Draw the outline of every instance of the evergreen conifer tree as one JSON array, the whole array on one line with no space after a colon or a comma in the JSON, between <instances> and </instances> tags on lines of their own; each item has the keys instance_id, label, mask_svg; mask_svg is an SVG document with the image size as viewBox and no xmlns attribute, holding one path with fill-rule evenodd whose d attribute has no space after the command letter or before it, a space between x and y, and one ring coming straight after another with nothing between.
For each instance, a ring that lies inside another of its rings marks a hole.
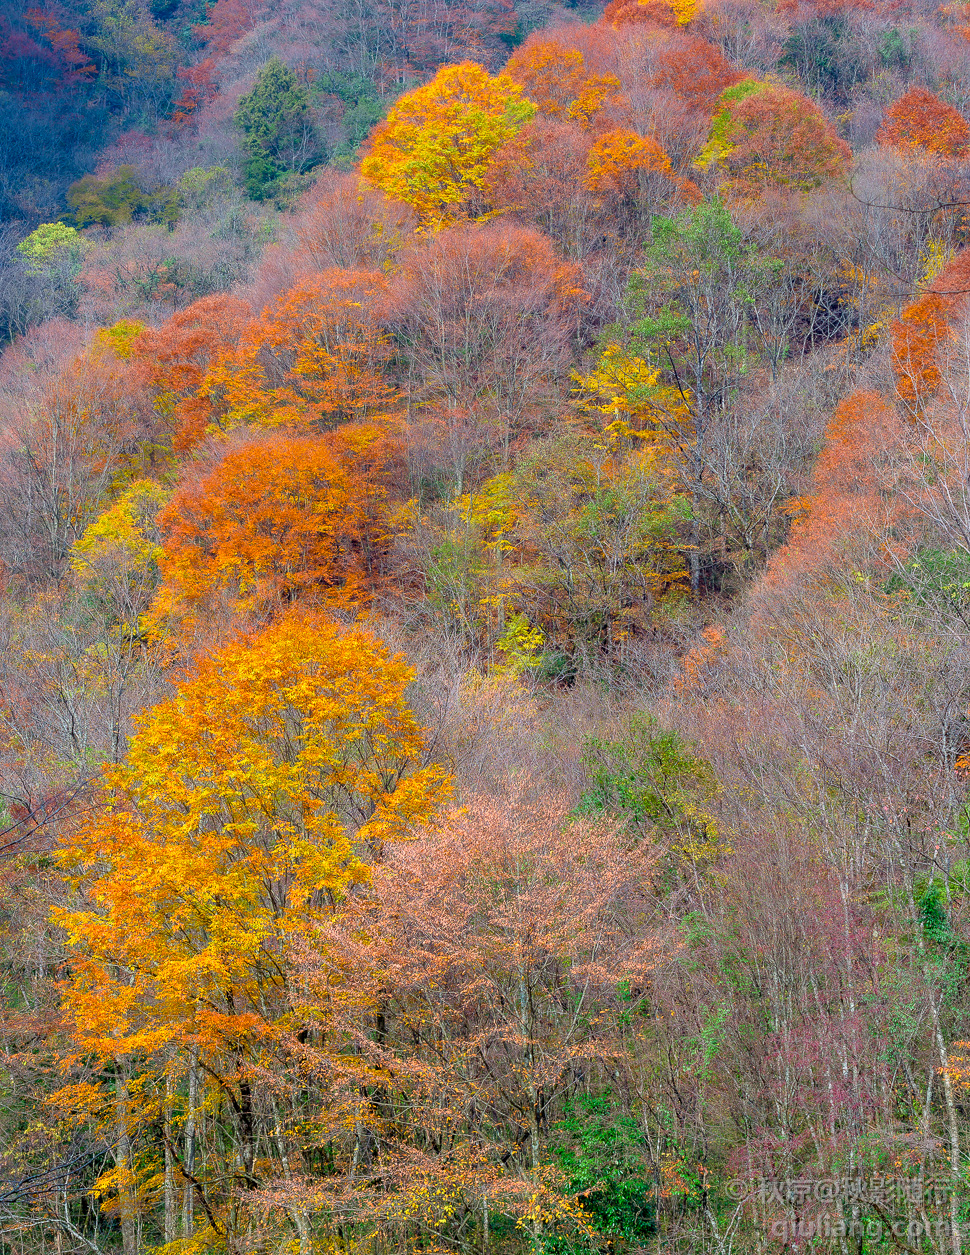
<instances>
[{"instance_id":1,"label":"evergreen conifer tree","mask_svg":"<svg viewBox=\"0 0 970 1255\"><path fill-rule=\"evenodd\" d=\"M253 199L264 200L278 194L287 175L303 173L318 163L322 155L311 113L308 90L299 83L295 73L274 56L262 69L251 91L241 99L234 120L244 135L243 144L246 155L244 177L247 192Z\"/></svg>"}]
</instances>

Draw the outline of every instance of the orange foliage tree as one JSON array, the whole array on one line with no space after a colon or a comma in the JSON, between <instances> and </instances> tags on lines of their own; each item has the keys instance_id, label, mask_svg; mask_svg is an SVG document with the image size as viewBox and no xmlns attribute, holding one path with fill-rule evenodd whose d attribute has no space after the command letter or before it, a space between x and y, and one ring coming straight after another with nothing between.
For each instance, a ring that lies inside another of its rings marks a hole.
<instances>
[{"instance_id":1,"label":"orange foliage tree","mask_svg":"<svg viewBox=\"0 0 970 1255\"><path fill-rule=\"evenodd\" d=\"M522 87L524 95L536 105L540 112L550 117L575 122L584 127L589 127L601 112L623 106L619 79L613 74L591 74L587 72L582 52L575 48L568 48L556 39L530 38L510 57L505 73Z\"/></svg>"},{"instance_id":2,"label":"orange foliage tree","mask_svg":"<svg viewBox=\"0 0 970 1255\"><path fill-rule=\"evenodd\" d=\"M313 430L326 429L343 422L368 420L387 411L396 399L385 370L391 350L379 321L378 301L383 299L387 283L378 272L332 268L298 283L248 326L235 352L221 356L207 373L198 391L209 426L228 431L245 424L263 427L295 426Z\"/></svg>"},{"instance_id":3,"label":"orange foliage tree","mask_svg":"<svg viewBox=\"0 0 970 1255\"><path fill-rule=\"evenodd\" d=\"M926 403L937 390L942 378L939 351L949 334L949 303L937 292L928 292L907 307L891 326L893 367L896 378L897 393L914 417L920 416L924 411Z\"/></svg>"},{"instance_id":4,"label":"orange foliage tree","mask_svg":"<svg viewBox=\"0 0 970 1255\"><path fill-rule=\"evenodd\" d=\"M964 157L970 149L970 126L962 115L952 106L942 101L934 93L923 87L913 87L888 108L876 138L879 143L891 147L904 149L914 147L947 157Z\"/></svg>"},{"instance_id":5,"label":"orange foliage tree","mask_svg":"<svg viewBox=\"0 0 970 1255\"><path fill-rule=\"evenodd\" d=\"M221 294L203 298L175 315L159 330L147 329L132 345L133 358L140 363L155 394L155 410L170 419L174 430L174 447L181 452L201 438L208 415L208 408L204 401L197 395L207 371L214 362L234 349L253 314L250 306L239 298Z\"/></svg>"},{"instance_id":6,"label":"orange foliage tree","mask_svg":"<svg viewBox=\"0 0 970 1255\"><path fill-rule=\"evenodd\" d=\"M538 108L540 112L552 117L564 117L573 101L579 96L587 77L583 55L578 49L566 47L556 39L531 37L509 58L504 72L521 87L523 92Z\"/></svg>"},{"instance_id":7,"label":"orange foliage tree","mask_svg":"<svg viewBox=\"0 0 970 1255\"><path fill-rule=\"evenodd\" d=\"M649 25L661 27L672 27L688 25L695 16L699 7L697 0L610 0L603 13L602 23L618 29L624 26Z\"/></svg>"},{"instance_id":8,"label":"orange foliage tree","mask_svg":"<svg viewBox=\"0 0 970 1255\"><path fill-rule=\"evenodd\" d=\"M890 534L893 521L899 512L900 500L884 491L880 478L880 465L886 451L902 444L898 420L884 397L872 391L856 391L838 405L825 431L825 443L814 468L811 493L794 503L795 520L789 541L771 558L764 581L765 591L790 589L796 580L819 578L836 569L846 552L875 543Z\"/></svg>"},{"instance_id":9,"label":"orange foliage tree","mask_svg":"<svg viewBox=\"0 0 970 1255\"><path fill-rule=\"evenodd\" d=\"M964 250L952 259L936 277L929 290L908 306L891 326L893 367L895 372L897 393L915 420L924 418L926 404L938 389L943 379L943 352L945 344L953 338L951 326L965 312L970 284L970 251Z\"/></svg>"},{"instance_id":10,"label":"orange foliage tree","mask_svg":"<svg viewBox=\"0 0 970 1255\"><path fill-rule=\"evenodd\" d=\"M220 611L265 616L300 595L314 594L333 604L350 604L364 596L364 581L376 561L383 502L379 479L367 482L384 446L384 432L358 430L338 444L325 438L278 433L248 433L215 448L208 466L187 474L158 519L163 538L159 566L161 585L152 614L158 621L212 621ZM357 475L357 462L363 463L363 475Z\"/></svg>"},{"instance_id":11,"label":"orange foliage tree","mask_svg":"<svg viewBox=\"0 0 970 1255\"><path fill-rule=\"evenodd\" d=\"M656 184L666 182L677 187L690 203L697 203L703 198L696 185L675 175L668 155L654 138L641 136L630 130L615 130L602 135L592 147L588 155L585 185L589 191L602 195L610 195L623 199L657 199Z\"/></svg>"}]
</instances>

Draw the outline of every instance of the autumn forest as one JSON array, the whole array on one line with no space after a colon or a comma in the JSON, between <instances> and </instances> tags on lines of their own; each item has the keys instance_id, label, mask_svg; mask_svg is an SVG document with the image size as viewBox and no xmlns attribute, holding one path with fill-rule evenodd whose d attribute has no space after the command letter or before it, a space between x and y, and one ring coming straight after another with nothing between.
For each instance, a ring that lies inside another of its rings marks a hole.
<instances>
[{"instance_id":1,"label":"autumn forest","mask_svg":"<svg viewBox=\"0 0 970 1255\"><path fill-rule=\"evenodd\" d=\"M509 0L9 0L0 6L0 1254L7 1255L885 1255L970 1255L970 4L896 0Z\"/></svg>"}]
</instances>

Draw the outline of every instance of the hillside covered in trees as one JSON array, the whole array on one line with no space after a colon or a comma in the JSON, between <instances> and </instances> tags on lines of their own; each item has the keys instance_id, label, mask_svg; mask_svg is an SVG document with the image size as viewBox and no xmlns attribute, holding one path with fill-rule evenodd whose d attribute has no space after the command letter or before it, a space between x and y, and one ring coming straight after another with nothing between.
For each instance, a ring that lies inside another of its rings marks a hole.
<instances>
[{"instance_id":1,"label":"hillside covered in trees","mask_svg":"<svg viewBox=\"0 0 970 1255\"><path fill-rule=\"evenodd\" d=\"M903 0L613 0L603 9L543 0L12 0L0 14L0 1249L11 1255L584 1255L964 1254L970 1240L970 7Z\"/></svg>"}]
</instances>

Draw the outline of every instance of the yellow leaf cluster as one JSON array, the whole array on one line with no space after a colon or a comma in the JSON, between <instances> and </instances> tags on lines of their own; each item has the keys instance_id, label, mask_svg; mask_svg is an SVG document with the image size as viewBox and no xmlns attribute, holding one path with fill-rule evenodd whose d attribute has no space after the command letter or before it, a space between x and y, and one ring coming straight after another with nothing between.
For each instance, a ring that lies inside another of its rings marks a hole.
<instances>
[{"instance_id":1,"label":"yellow leaf cluster","mask_svg":"<svg viewBox=\"0 0 970 1255\"><path fill-rule=\"evenodd\" d=\"M466 62L441 69L430 82L403 96L372 134L360 171L364 179L382 189L389 196L411 206L426 225L436 227L453 222L462 216L462 206L471 190L483 188L490 156L536 114L536 105L523 97L520 88L508 75L491 76L476 63Z\"/></svg>"},{"instance_id":2,"label":"yellow leaf cluster","mask_svg":"<svg viewBox=\"0 0 970 1255\"><path fill-rule=\"evenodd\" d=\"M71 549L71 569L85 584L98 584L104 580L106 569L123 568L131 578L140 580L152 577L162 551L154 536L156 517L171 494L153 481L140 479L133 482L124 493L88 527Z\"/></svg>"},{"instance_id":3,"label":"yellow leaf cluster","mask_svg":"<svg viewBox=\"0 0 970 1255\"><path fill-rule=\"evenodd\" d=\"M215 1045L266 1030L283 995L282 957L292 933L324 917L349 886L367 878L367 851L429 819L448 789L443 770L423 764L424 739L403 697L412 672L365 631L344 631L317 617L292 614L253 638L232 644L200 665L169 700L144 715L125 762L105 773L105 803L63 850L61 859L87 897L82 908L55 912L74 958L64 997L80 1048L106 1057L133 1052L150 1055L170 1042Z\"/></svg>"},{"instance_id":4,"label":"yellow leaf cluster","mask_svg":"<svg viewBox=\"0 0 970 1255\"><path fill-rule=\"evenodd\" d=\"M653 172L672 177L673 173L669 157L660 144L651 137L643 137L630 130L618 129L601 136L591 148L587 161L587 173L585 184L588 190L595 192L625 188L633 175L640 171Z\"/></svg>"},{"instance_id":5,"label":"yellow leaf cluster","mask_svg":"<svg viewBox=\"0 0 970 1255\"><path fill-rule=\"evenodd\" d=\"M689 399L676 390L660 385L660 371L643 358L614 343L604 349L594 369L586 375L573 374L573 379L589 397L588 407L630 427L634 422L641 430L645 424L658 432L673 422L682 426L690 421Z\"/></svg>"}]
</instances>

